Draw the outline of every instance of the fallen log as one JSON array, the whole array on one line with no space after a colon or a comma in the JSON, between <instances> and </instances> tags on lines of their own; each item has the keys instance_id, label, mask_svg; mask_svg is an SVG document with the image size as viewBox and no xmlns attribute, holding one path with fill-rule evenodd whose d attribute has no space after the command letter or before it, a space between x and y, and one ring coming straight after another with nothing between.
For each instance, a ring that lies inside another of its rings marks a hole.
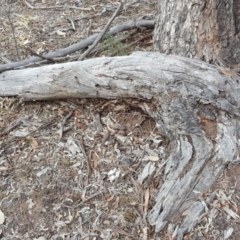
<instances>
[{"instance_id":1,"label":"fallen log","mask_svg":"<svg viewBox=\"0 0 240 240\"><path fill-rule=\"evenodd\" d=\"M161 231L169 222L176 221L186 209L189 209L188 215L178 229L178 239L182 239L185 232L190 231L196 223L198 218L205 209L204 203L199 200L199 194L208 191L227 164L232 162L239 157L239 136L240 98L239 77L235 75L229 76L221 74L222 71L215 66L199 61L178 56L168 55L152 52L136 52L129 56L117 57L105 57L76 62L72 62L45 66L37 68L8 71L0 73L0 96L16 96L26 100L35 100L73 98L134 98L146 100L139 105L144 111L156 120L158 129L162 135L166 137L168 144L166 162L164 173L164 182L159 188L155 206L147 213L150 224L154 225L157 232Z\"/></svg>"}]
</instances>

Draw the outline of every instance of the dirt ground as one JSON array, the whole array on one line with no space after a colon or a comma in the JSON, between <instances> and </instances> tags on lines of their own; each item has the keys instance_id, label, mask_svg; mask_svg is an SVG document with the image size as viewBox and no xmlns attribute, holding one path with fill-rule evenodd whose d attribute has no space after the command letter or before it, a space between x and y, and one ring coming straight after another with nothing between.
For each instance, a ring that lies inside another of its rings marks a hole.
<instances>
[{"instance_id":1,"label":"dirt ground","mask_svg":"<svg viewBox=\"0 0 240 240\"><path fill-rule=\"evenodd\" d=\"M166 144L156 129L154 120L140 110L138 106L141 102L131 99L114 100L84 99L32 102L24 102L16 98L0 98L0 223L3 213L5 217L4 223L0 225L0 238L5 240L12 239L56 240L65 239L75 240L80 239L144 239L172 240L179 223L172 223L163 233L154 234L154 227L148 224L147 213L152 207L162 179L161 172L148 179L144 178L143 170L152 165L156 167L166 160L165 152ZM42 54L74 44L102 30L120 2L113 0L68 0L50 0L8 1L0 0L0 64L27 58L35 54ZM201 202L214 192L215 197L212 203L206 207L206 213L198 219L198 224L190 233L186 234L185 239L223 239L236 240L240 239L240 208L240 170L239 159L223 172L218 181L208 193L202 194ZM102 42L96 47L101 47L110 43L110 48L101 48L89 57L125 55L137 50L153 51L152 38L148 37L152 30L140 29L119 34L113 39L109 38ZM140 19L153 19L156 14L157 0L142 0L124 9L120 16L115 19L112 25L120 24ZM126 39L116 45L113 40L122 37Z\"/></svg>"}]
</instances>

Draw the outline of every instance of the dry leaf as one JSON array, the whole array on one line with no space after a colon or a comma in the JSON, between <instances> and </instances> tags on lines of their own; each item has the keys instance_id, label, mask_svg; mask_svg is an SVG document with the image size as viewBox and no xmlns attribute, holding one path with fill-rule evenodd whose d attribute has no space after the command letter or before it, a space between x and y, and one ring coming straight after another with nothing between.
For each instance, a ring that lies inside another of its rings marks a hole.
<instances>
[{"instance_id":1,"label":"dry leaf","mask_svg":"<svg viewBox=\"0 0 240 240\"><path fill-rule=\"evenodd\" d=\"M0 167L0 171L5 171L9 169L8 167Z\"/></svg>"},{"instance_id":2,"label":"dry leaf","mask_svg":"<svg viewBox=\"0 0 240 240\"><path fill-rule=\"evenodd\" d=\"M143 160L148 161L148 160L151 161L158 161L159 159L159 157L157 156L145 156Z\"/></svg>"},{"instance_id":3,"label":"dry leaf","mask_svg":"<svg viewBox=\"0 0 240 240\"><path fill-rule=\"evenodd\" d=\"M228 239L232 234L233 232L233 228L231 227L225 230L224 231L224 239Z\"/></svg>"},{"instance_id":4,"label":"dry leaf","mask_svg":"<svg viewBox=\"0 0 240 240\"><path fill-rule=\"evenodd\" d=\"M65 36L67 34L59 30L58 30L56 31L57 35L61 36Z\"/></svg>"},{"instance_id":5,"label":"dry leaf","mask_svg":"<svg viewBox=\"0 0 240 240\"><path fill-rule=\"evenodd\" d=\"M118 105L112 110L116 112L123 111L127 108L126 107L125 105Z\"/></svg>"},{"instance_id":6,"label":"dry leaf","mask_svg":"<svg viewBox=\"0 0 240 240\"><path fill-rule=\"evenodd\" d=\"M29 144L32 148L33 149L35 150L38 146L38 143L36 139L30 136L27 137L27 138L29 142Z\"/></svg>"},{"instance_id":7,"label":"dry leaf","mask_svg":"<svg viewBox=\"0 0 240 240\"><path fill-rule=\"evenodd\" d=\"M231 77L235 76L235 73L229 68L218 68L219 73L220 73L227 76Z\"/></svg>"},{"instance_id":8,"label":"dry leaf","mask_svg":"<svg viewBox=\"0 0 240 240\"><path fill-rule=\"evenodd\" d=\"M145 197L144 210L145 214L147 212L149 200L150 192L148 187L145 192Z\"/></svg>"},{"instance_id":9,"label":"dry leaf","mask_svg":"<svg viewBox=\"0 0 240 240\"><path fill-rule=\"evenodd\" d=\"M99 160L98 162L99 158L98 155L94 152L92 155L93 163L93 167L95 170L98 166Z\"/></svg>"},{"instance_id":10,"label":"dry leaf","mask_svg":"<svg viewBox=\"0 0 240 240\"><path fill-rule=\"evenodd\" d=\"M113 200L115 196L114 194L112 195L105 200L108 202L109 202Z\"/></svg>"},{"instance_id":11,"label":"dry leaf","mask_svg":"<svg viewBox=\"0 0 240 240\"><path fill-rule=\"evenodd\" d=\"M226 207L223 207L223 210L230 216L234 219L240 219L239 215L234 212L230 209Z\"/></svg>"}]
</instances>

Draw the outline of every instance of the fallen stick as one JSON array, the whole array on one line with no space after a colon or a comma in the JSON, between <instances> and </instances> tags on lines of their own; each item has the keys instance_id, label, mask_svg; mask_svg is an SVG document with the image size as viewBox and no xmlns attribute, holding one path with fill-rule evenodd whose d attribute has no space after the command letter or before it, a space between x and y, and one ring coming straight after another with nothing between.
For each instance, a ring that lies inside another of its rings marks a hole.
<instances>
[{"instance_id":1,"label":"fallen stick","mask_svg":"<svg viewBox=\"0 0 240 240\"><path fill-rule=\"evenodd\" d=\"M108 30L110 26L114 19L118 16L122 9L124 5L124 4L125 3L121 2L111 18L108 22L107 24L102 31L98 36L94 42L82 55L79 59L79 60L83 60L94 48L99 42L103 37Z\"/></svg>"},{"instance_id":2,"label":"fallen stick","mask_svg":"<svg viewBox=\"0 0 240 240\"><path fill-rule=\"evenodd\" d=\"M67 56L67 55L83 49L87 47L93 43L97 38L99 34L95 34L77 43L72 45L68 47L56 50L57 51L50 52L47 54L43 55L43 57L50 59ZM155 21L153 20L138 20L136 21L127 23L122 25L118 25L111 28L107 33L108 35L113 36L121 32L139 28L144 28L153 29L155 25ZM36 63L40 61L42 61L42 57L39 57L35 56L18 62L14 62L6 64L0 65L0 72L5 72L3 71L11 70L26 66L30 64Z\"/></svg>"}]
</instances>

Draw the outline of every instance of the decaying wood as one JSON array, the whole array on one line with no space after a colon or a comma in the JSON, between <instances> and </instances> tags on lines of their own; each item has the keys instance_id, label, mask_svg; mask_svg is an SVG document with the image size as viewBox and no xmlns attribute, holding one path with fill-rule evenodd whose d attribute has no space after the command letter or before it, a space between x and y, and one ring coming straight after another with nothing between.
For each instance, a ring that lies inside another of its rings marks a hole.
<instances>
[{"instance_id":1,"label":"decaying wood","mask_svg":"<svg viewBox=\"0 0 240 240\"><path fill-rule=\"evenodd\" d=\"M236 64L240 62L240 0L231 1L225 0L220 1L216 0L205 1L199 0L192 1L182 0L178 1L170 0L160 0L158 4L158 11L156 22L156 27L154 31L154 45L156 50L165 53L170 53L193 58L192 57L209 62L214 61L218 58L224 60L227 64L232 65Z\"/></svg>"},{"instance_id":2,"label":"decaying wood","mask_svg":"<svg viewBox=\"0 0 240 240\"><path fill-rule=\"evenodd\" d=\"M36 68L4 72L0 74L0 96L18 96L26 100L37 100L63 98L135 98L147 100L139 106L156 120L158 129L167 140L169 144L168 148L165 168L164 184L160 186L155 205L148 213L148 220L155 228L157 232L162 230L169 222L178 221L184 211L189 208L188 215L178 230L178 239L182 239L185 232L191 230L206 207L200 198L200 194L207 191L212 185L226 165L239 157L239 148L238 143L240 131L239 125L240 109L240 92L238 76L227 76L220 73L217 67L203 62L182 57L151 52L136 52L130 56L116 57L111 58L105 57L78 62L52 65Z\"/></svg>"}]
</instances>

